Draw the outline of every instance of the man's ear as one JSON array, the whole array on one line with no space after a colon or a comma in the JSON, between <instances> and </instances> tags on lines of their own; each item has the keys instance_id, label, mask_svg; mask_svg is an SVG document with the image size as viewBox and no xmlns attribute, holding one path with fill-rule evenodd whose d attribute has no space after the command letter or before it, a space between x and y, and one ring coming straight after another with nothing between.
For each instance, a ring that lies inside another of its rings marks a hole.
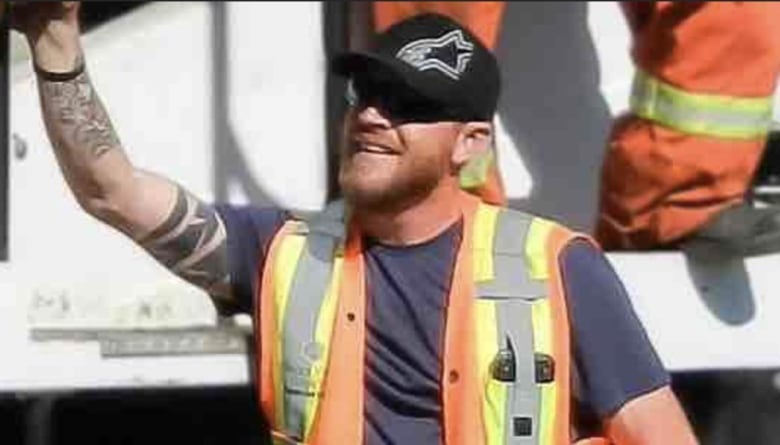
<instances>
[{"instance_id":1,"label":"man's ear","mask_svg":"<svg viewBox=\"0 0 780 445\"><path fill-rule=\"evenodd\" d=\"M490 122L473 121L463 124L459 133L452 155L452 159L453 165L460 167L464 165L470 160L487 153L490 149L493 138L493 128Z\"/></svg>"}]
</instances>

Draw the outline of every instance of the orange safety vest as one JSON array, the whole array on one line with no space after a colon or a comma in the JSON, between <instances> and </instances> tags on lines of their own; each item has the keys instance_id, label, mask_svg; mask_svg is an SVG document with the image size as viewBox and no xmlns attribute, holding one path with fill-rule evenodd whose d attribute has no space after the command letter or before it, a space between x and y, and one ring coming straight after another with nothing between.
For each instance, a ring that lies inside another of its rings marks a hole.
<instances>
[{"instance_id":1,"label":"orange safety vest","mask_svg":"<svg viewBox=\"0 0 780 445\"><path fill-rule=\"evenodd\" d=\"M570 444L570 329L558 258L565 243L578 235L554 223L521 212L486 204L463 192L461 202L464 226L448 302L442 372L443 436L445 445L544 444ZM270 426L276 444L349 445L363 443L363 416L365 325L365 274L360 231L346 219L343 203L338 201L307 221L291 220L285 223L272 240L260 279L262 284L256 295L258 389L261 408Z\"/></svg>"}]
</instances>

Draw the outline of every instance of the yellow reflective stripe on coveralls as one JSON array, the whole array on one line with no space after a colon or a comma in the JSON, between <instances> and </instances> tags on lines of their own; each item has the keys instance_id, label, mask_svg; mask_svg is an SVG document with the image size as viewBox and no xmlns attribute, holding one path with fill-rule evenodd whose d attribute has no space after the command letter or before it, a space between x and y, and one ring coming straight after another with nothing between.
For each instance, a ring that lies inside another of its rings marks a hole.
<instances>
[{"instance_id":1,"label":"yellow reflective stripe on coveralls","mask_svg":"<svg viewBox=\"0 0 780 445\"><path fill-rule=\"evenodd\" d=\"M754 139L763 137L770 131L772 120L772 96L752 98L687 92L637 69L634 79L630 101L630 110L641 117L688 134L708 136L725 139Z\"/></svg>"}]
</instances>

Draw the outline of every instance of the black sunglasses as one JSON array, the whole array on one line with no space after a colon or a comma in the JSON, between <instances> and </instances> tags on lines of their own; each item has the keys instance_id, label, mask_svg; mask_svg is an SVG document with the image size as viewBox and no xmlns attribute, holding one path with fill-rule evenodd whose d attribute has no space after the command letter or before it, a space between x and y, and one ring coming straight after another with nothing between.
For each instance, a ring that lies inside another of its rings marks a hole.
<instances>
[{"instance_id":1,"label":"black sunglasses","mask_svg":"<svg viewBox=\"0 0 780 445\"><path fill-rule=\"evenodd\" d=\"M375 75L352 77L348 80L345 96L346 101L350 106L358 108L373 106L385 113L390 120L400 123L416 122L425 123L448 121L463 121L463 117L458 117L451 109L418 93L400 80Z\"/></svg>"}]
</instances>

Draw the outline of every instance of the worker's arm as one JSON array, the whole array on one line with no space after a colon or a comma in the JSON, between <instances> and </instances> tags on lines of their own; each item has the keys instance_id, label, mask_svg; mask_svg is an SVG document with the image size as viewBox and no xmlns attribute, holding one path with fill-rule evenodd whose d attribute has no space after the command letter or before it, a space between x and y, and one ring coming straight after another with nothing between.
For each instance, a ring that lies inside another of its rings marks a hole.
<instances>
[{"instance_id":1,"label":"worker's arm","mask_svg":"<svg viewBox=\"0 0 780 445\"><path fill-rule=\"evenodd\" d=\"M605 422L605 431L612 442L616 445L665 445L669 444L686 445L698 443L683 410L669 386L664 386L651 392L638 397L626 403L614 414L608 417Z\"/></svg>"},{"instance_id":2,"label":"worker's arm","mask_svg":"<svg viewBox=\"0 0 780 445\"><path fill-rule=\"evenodd\" d=\"M633 307L625 288L606 256L595 246L583 240L576 240L566 247L561 258L564 286L570 311L576 376L574 390L577 406L575 427L579 437L608 436L611 444L619 445L662 444L686 445L696 443L687 419L670 388L670 378ZM583 441L576 444L602 443L597 441Z\"/></svg>"},{"instance_id":3,"label":"worker's arm","mask_svg":"<svg viewBox=\"0 0 780 445\"><path fill-rule=\"evenodd\" d=\"M130 161L86 71L73 75L84 62L80 39L77 2L49 3L11 3L11 26L25 35L29 44L38 73L37 80L44 123L56 157L65 178L81 207L91 215L123 232L141 245L159 261L183 278L207 291L214 297L229 300L226 237L224 225L214 208L203 203L175 183L157 175L135 168ZM158 130L165 131L162 122Z\"/></svg>"}]
</instances>

